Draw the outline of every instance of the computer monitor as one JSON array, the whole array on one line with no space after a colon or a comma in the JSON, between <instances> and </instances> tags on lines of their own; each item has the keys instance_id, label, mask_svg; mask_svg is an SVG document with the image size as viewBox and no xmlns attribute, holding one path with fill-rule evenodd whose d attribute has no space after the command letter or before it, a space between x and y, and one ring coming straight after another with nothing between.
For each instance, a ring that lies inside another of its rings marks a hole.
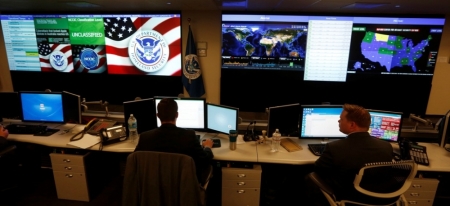
<instances>
[{"instance_id":1,"label":"computer monitor","mask_svg":"<svg viewBox=\"0 0 450 206\"><path fill-rule=\"evenodd\" d=\"M62 93L54 92L46 92L20 92L20 103L22 111L22 122L46 122L61 123L65 123L64 114Z\"/></svg>"},{"instance_id":2,"label":"computer monitor","mask_svg":"<svg viewBox=\"0 0 450 206\"><path fill-rule=\"evenodd\" d=\"M129 133L128 124L128 119L132 113L135 118L136 118L137 122L137 128L138 134L153 129L157 127L156 120L156 112L154 100L155 99L151 98L146 99L136 100L131 101L123 102L124 110L124 118L127 137Z\"/></svg>"},{"instance_id":3,"label":"computer monitor","mask_svg":"<svg viewBox=\"0 0 450 206\"><path fill-rule=\"evenodd\" d=\"M402 113L400 112L374 110L368 109L371 116L371 124L369 130L370 135L375 137L379 139L390 141L397 141L400 135L400 131L402 124Z\"/></svg>"},{"instance_id":4,"label":"computer monitor","mask_svg":"<svg viewBox=\"0 0 450 206\"><path fill-rule=\"evenodd\" d=\"M301 127L300 138L306 138L329 139L338 139L347 137L339 129L339 122L341 112L342 113L343 109L342 105L302 105L301 108Z\"/></svg>"},{"instance_id":5,"label":"computer monitor","mask_svg":"<svg viewBox=\"0 0 450 206\"><path fill-rule=\"evenodd\" d=\"M237 130L239 109L237 108L222 105L218 105L210 103L207 103L207 129L226 134L230 134L229 133L230 130Z\"/></svg>"},{"instance_id":6,"label":"computer monitor","mask_svg":"<svg viewBox=\"0 0 450 206\"><path fill-rule=\"evenodd\" d=\"M77 95L66 91L62 91L62 96L64 104L64 116L66 123L70 123L81 124L82 121L81 116L82 116L81 109L81 99L80 95Z\"/></svg>"},{"instance_id":7,"label":"computer monitor","mask_svg":"<svg viewBox=\"0 0 450 206\"><path fill-rule=\"evenodd\" d=\"M295 104L284 105L272 107L268 107L268 126L267 134L270 138L274 131L278 128L282 136L297 136L298 138L299 128L300 106L299 102Z\"/></svg>"},{"instance_id":8,"label":"computer monitor","mask_svg":"<svg viewBox=\"0 0 450 206\"><path fill-rule=\"evenodd\" d=\"M439 137L441 138L440 141L440 147L445 147L448 142L449 142L450 138L450 109L437 123Z\"/></svg>"},{"instance_id":9,"label":"computer monitor","mask_svg":"<svg viewBox=\"0 0 450 206\"><path fill-rule=\"evenodd\" d=\"M178 117L176 123L177 127L185 128L190 129L205 129L205 116L206 112L205 107L206 103L205 99L201 98L189 98L167 97L155 97L155 107L157 113L157 106L161 100L161 99L166 98L174 98L178 105ZM161 126L161 123L158 117L157 120L157 127Z\"/></svg>"},{"instance_id":10,"label":"computer monitor","mask_svg":"<svg viewBox=\"0 0 450 206\"><path fill-rule=\"evenodd\" d=\"M15 119L20 119L21 117L20 105L19 96L17 92L0 92L0 121L2 118Z\"/></svg>"}]
</instances>

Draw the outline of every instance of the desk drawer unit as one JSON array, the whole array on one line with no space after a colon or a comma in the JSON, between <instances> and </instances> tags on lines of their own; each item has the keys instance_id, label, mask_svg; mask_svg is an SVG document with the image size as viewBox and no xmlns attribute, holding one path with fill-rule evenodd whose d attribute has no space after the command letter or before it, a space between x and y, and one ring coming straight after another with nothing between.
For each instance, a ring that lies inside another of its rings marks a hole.
<instances>
[{"instance_id":1,"label":"desk drawer unit","mask_svg":"<svg viewBox=\"0 0 450 206\"><path fill-rule=\"evenodd\" d=\"M412 183L410 188L404 193L404 195L409 205L428 206L432 206L434 201L435 194L438 186L439 181L437 179L425 178L415 178Z\"/></svg>"},{"instance_id":2,"label":"desk drawer unit","mask_svg":"<svg viewBox=\"0 0 450 206\"><path fill-rule=\"evenodd\" d=\"M85 158L90 154L88 153L83 155L67 154L61 154L53 153L50 154L57 193L59 199L63 199L83 201L89 201L89 193L86 175L84 162Z\"/></svg>"},{"instance_id":3,"label":"desk drawer unit","mask_svg":"<svg viewBox=\"0 0 450 206\"><path fill-rule=\"evenodd\" d=\"M261 171L261 165L255 165L253 169L235 168L222 168L222 206L258 206L260 197Z\"/></svg>"}]
</instances>

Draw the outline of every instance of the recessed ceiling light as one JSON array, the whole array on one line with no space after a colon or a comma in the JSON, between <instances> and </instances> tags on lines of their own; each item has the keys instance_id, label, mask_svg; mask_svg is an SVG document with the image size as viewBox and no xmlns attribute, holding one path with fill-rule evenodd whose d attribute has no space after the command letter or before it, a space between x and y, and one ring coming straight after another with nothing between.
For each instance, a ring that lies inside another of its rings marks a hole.
<instances>
[{"instance_id":1,"label":"recessed ceiling light","mask_svg":"<svg viewBox=\"0 0 450 206\"><path fill-rule=\"evenodd\" d=\"M399 5L394 6L397 8L398 8L401 6Z\"/></svg>"},{"instance_id":2,"label":"recessed ceiling light","mask_svg":"<svg viewBox=\"0 0 450 206\"><path fill-rule=\"evenodd\" d=\"M168 2L166 3L169 5L172 3Z\"/></svg>"}]
</instances>

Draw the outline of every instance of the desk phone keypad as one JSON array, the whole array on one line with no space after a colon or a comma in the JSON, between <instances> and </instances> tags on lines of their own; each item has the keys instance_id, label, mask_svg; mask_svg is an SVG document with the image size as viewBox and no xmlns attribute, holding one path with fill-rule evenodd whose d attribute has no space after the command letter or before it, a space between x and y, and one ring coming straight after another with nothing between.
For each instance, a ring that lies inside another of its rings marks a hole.
<instances>
[{"instance_id":1,"label":"desk phone keypad","mask_svg":"<svg viewBox=\"0 0 450 206\"><path fill-rule=\"evenodd\" d=\"M417 164L428 165L429 165L429 162L428 157L426 151L426 147L421 146L419 147L411 146L410 153L411 159L413 159Z\"/></svg>"}]
</instances>

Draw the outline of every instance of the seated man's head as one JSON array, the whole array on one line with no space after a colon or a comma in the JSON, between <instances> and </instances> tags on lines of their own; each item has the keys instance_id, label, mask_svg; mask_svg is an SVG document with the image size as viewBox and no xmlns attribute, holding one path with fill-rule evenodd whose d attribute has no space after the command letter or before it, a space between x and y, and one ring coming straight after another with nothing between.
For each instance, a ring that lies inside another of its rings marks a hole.
<instances>
[{"instance_id":1,"label":"seated man's head","mask_svg":"<svg viewBox=\"0 0 450 206\"><path fill-rule=\"evenodd\" d=\"M339 128L341 132L345 134L349 134L355 132L367 132L369 129L371 122L371 117L369 112L364 108L360 106L351 104L344 104L342 114L341 112L339 123Z\"/></svg>"},{"instance_id":2,"label":"seated man's head","mask_svg":"<svg viewBox=\"0 0 450 206\"><path fill-rule=\"evenodd\" d=\"M178 107L177 103L174 99L170 98L164 98L158 103L157 108L157 115L161 122L162 123L169 122L175 123L176 119L178 116Z\"/></svg>"}]
</instances>

